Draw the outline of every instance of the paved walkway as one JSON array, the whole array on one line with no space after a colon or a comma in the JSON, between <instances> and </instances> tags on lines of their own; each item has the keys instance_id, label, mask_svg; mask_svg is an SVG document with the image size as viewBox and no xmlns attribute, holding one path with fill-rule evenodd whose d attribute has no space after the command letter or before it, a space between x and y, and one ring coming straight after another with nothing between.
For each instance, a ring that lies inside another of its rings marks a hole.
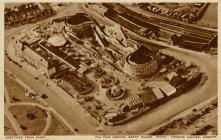
<instances>
[{"instance_id":1,"label":"paved walkway","mask_svg":"<svg viewBox=\"0 0 221 140\"><path fill-rule=\"evenodd\" d=\"M23 135L24 134L20 126L20 125L14 117L12 113L10 112L8 108L10 107L10 105L6 103L4 107L4 113L8 119L10 123L14 129L17 135Z\"/></svg>"},{"instance_id":2,"label":"paved walkway","mask_svg":"<svg viewBox=\"0 0 221 140\"><path fill-rule=\"evenodd\" d=\"M183 55L184 60L186 58L191 59L191 61L196 61L197 63L201 61L200 66L205 69L208 73L209 79L203 87L205 88L198 89L192 93L186 94L171 101L166 103L158 108L154 110L149 114L140 117L139 120L132 121L132 122L124 125L113 127L107 127L104 134L115 134L120 131L125 135L129 130L133 134L139 134L148 128L150 128L164 121L178 112L182 111L193 105L203 101L211 97L211 94L217 94L217 85L213 83L217 80L217 60L215 59L211 62L208 60L209 56L201 54L185 51L187 50L172 50L177 51L177 55ZM64 118L70 122L72 127L77 126L81 128L80 133L94 134L98 133L94 129L88 122L83 119L83 116L79 116L78 112L76 112L76 109L79 108L79 104L69 97L66 93L59 90L58 91L54 91L43 86L34 80L33 77L23 70L6 62L6 67L7 67L23 79L32 86L35 91L41 91L48 92L45 94L49 95L49 101L52 97L53 101L49 102L61 113ZM68 108L60 108L65 106ZM135 33L134 36L138 36ZM147 40L144 38L145 42ZM84 126L81 125L84 124Z\"/></svg>"},{"instance_id":3,"label":"paved walkway","mask_svg":"<svg viewBox=\"0 0 221 140\"><path fill-rule=\"evenodd\" d=\"M73 129L55 110L48 106L44 106L40 104L36 103L25 102L21 102L11 103L10 100L9 94L6 88L5 89L6 102L5 105L5 113L12 125L18 135L23 135L23 133L22 129L21 129L19 124L15 118L13 116L9 110L10 107L13 106L22 106L26 105L29 106L35 106L41 108L41 109L46 111L47 115L47 120L45 128L42 130L41 135L45 135L50 127L51 123L51 113L54 114L54 115L60 122L65 127L74 134L76 134L76 133ZM25 83L16 77L15 76L15 80L24 87L28 89L34 93L34 91L28 87ZM45 102L42 98L38 96L37 96L39 100ZM7 70L6 70L9 75L11 73ZM44 103L44 104L45 105L47 103Z\"/></svg>"},{"instance_id":4,"label":"paved walkway","mask_svg":"<svg viewBox=\"0 0 221 140\"><path fill-rule=\"evenodd\" d=\"M5 86L4 89L4 94L5 92L4 96L5 94L6 103L10 103L11 102L10 99L7 88Z\"/></svg>"},{"instance_id":5,"label":"paved walkway","mask_svg":"<svg viewBox=\"0 0 221 140\"><path fill-rule=\"evenodd\" d=\"M93 129L94 131L99 124L99 123L95 118L91 117L92 116L88 113L89 112L85 113L85 109L74 99L69 95L62 89L52 82L52 81L45 79L45 80L41 82L51 91L57 94L60 100L61 98L70 106L72 104L76 111L79 115L73 115L77 117L78 116L84 120L83 122L87 123L89 128ZM35 77L40 77L39 71L33 67L29 65L25 62L22 62L21 64L24 69L30 73ZM20 63L19 61L21 60L18 56L14 55L15 53L14 49L11 47L7 47L6 49L8 53L12 59L18 61ZM47 83L50 86L46 86ZM47 95L48 93L49 92L44 93ZM68 116L71 117L72 115ZM83 115L80 115L81 113ZM40 81L42 80L37 80ZM30 87L29 89L31 90ZM33 93L35 93L34 91ZM92 128L93 127L95 128Z\"/></svg>"},{"instance_id":6,"label":"paved walkway","mask_svg":"<svg viewBox=\"0 0 221 140\"><path fill-rule=\"evenodd\" d=\"M76 128L80 129L82 127L82 129L89 129L89 131L90 133L90 130L97 131L91 125L90 126L86 120L85 120L83 114L82 116L78 116L81 114L75 114L76 110L77 108L77 110L81 109L79 103L71 97L64 91L60 88L54 85L47 87L44 86L33 78L33 76L29 74L30 71L28 72L16 66L10 62L9 63L6 57L5 60L7 62L6 67L6 69L10 69L10 71L12 71L17 78L22 79L25 83L29 83L31 89L37 93L40 94L44 93L45 94L48 96L47 102L55 108L57 109L55 110L62 114L62 118L63 116L69 123L65 123L69 125L70 121L70 120L76 125L72 125L71 124L72 128ZM74 121L72 116L74 116L77 118L79 118L80 117L82 121ZM82 126L82 122L83 120L84 124L87 124L87 127L83 127ZM64 105L69 108L64 109ZM55 107L58 106L60 107ZM75 133L77 132L72 132Z\"/></svg>"},{"instance_id":7,"label":"paved walkway","mask_svg":"<svg viewBox=\"0 0 221 140\"><path fill-rule=\"evenodd\" d=\"M104 131L108 134L118 133L119 131L119 134L139 134L154 126L158 125L163 122L164 122L169 118L180 112L184 111L190 107L207 100L214 95L217 96L217 82L215 84L214 81L217 81L217 62L217 58L206 54L172 46L165 43L161 43L151 40L151 41L143 37L136 34L125 28L128 32L130 34L136 38L146 42L150 42L161 46L165 46L167 48L162 51L169 53L182 60L188 60L195 63L199 65L201 70L206 73L208 77L209 77L205 83L200 89L196 87L195 89L172 100L144 115L141 115L138 119L126 124L118 125L120 126L111 127L106 127ZM105 17L106 21L110 21L110 23L114 23Z\"/></svg>"}]
</instances>

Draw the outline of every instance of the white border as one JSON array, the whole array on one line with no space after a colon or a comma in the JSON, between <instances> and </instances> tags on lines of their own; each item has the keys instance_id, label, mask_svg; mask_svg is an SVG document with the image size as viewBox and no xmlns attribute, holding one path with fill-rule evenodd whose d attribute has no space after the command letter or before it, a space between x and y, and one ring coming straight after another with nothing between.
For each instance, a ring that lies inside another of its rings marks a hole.
<instances>
[{"instance_id":1,"label":"white border","mask_svg":"<svg viewBox=\"0 0 221 140\"><path fill-rule=\"evenodd\" d=\"M19 3L24 2L61 2L61 0L0 0L0 9L1 13L0 24L0 34L1 41L0 54L2 59L0 59L1 80L0 81L0 90L2 94L0 96L1 101L0 108L1 113L0 114L0 140L5 138L4 137L4 88L4 20L4 3L17 2ZM134 2L138 3L139 2L182 2L188 3L199 2L218 3L218 49L218 54L219 54L221 54L220 45L221 44L220 35L221 34L219 30L221 25L220 20L221 10L221 6L219 0L123 0L119 2L128 3ZM77 140L82 139L91 139L89 140L97 139L104 139L99 137L93 136L47 136L44 138L39 138L43 140L48 139L53 139L57 140L66 139L64 140L75 139ZM118 0L71 0L62 0L62 2L84 3L89 2L118 2L120 1ZM220 67L221 65L219 63L218 68L218 95L221 94L220 91L220 83L221 77L220 75L221 71ZM218 118L218 135L217 140L221 140L220 133L221 135L220 125L220 121L221 117L219 117ZM221 56L219 55L218 56L218 63L220 62ZM220 107L218 107L218 115L220 116ZM220 105L220 98L218 98L218 106ZM141 140L145 140L150 138L141 138ZM161 139L169 139L169 137L167 138L158 138ZM31 138L27 138L23 137L24 139L28 139L29 140ZM125 138L128 139L132 140L132 138ZM207 138L209 139L210 140L214 138L212 138ZM113 139L118 139L116 138L110 138ZM194 140L196 139L192 138L190 138ZM13 138L11 139L15 139L17 138ZM109 139L107 138L103 138L105 139ZM202 139L208 139L204 138ZM172 138L175 139L177 138Z\"/></svg>"}]
</instances>

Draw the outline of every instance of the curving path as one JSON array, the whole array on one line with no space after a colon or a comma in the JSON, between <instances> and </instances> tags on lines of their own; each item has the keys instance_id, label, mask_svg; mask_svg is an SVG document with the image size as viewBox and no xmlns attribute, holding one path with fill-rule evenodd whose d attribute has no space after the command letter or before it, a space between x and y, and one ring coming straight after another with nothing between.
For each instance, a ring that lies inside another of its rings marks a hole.
<instances>
[{"instance_id":1,"label":"curving path","mask_svg":"<svg viewBox=\"0 0 221 140\"><path fill-rule=\"evenodd\" d=\"M211 98L216 97L218 92L217 89L217 57L202 53L184 49L182 48L178 48L162 43L152 42L152 43L164 46L166 48L162 50L164 53L168 53L182 60L188 60L195 63L201 67L201 70L207 74L208 78L206 82L203 86L199 88L195 88L191 91L172 100L141 116L129 123L122 125L118 126L110 127L106 127L106 129L104 133L112 134L116 133L121 134L140 134L148 129L149 129L164 122L169 118L183 111L187 110L187 109L200 103L206 101ZM129 34L136 38L146 42L151 42L145 38L138 35L128 30L127 30ZM114 22L106 18L102 18L105 19L108 23L112 23ZM89 13L94 13L91 11L89 11ZM96 18L96 16L93 17Z\"/></svg>"},{"instance_id":2,"label":"curving path","mask_svg":"<svg viewBox=\"0 0 221 140\"><path fill-rule=\"evenodd\" d=\"M47 101L62 117L64 121L65 119L68 125L69 123L69 128L71 125L72 131L74 127L75 128L80 129L78 133L82 133L85 134L85 132L92 133L98 133L96 130L98 123L95 119L90 116L90 114L80 115L83 114L84 110L81 106L77 101L73 99L62 90L55 85L49 86L51 87L46 87L34 80L34 77L28 72L18 67L13 64L5 57L5 69L7 69L13 73L19 78L21 79L30 86L33 90L39 93L43 93L47 95L48 97ZM18 28L14 28L7 30L5 34L5 38L6 42L5 49L6 50L11 47L9 44L11 40L11 37L17 34L26 30L28 30L33 26L34 26L32 23L31 25L21 26L17 29ZM71 15L77 12L82 12L81 7L80 7L76 4L76 8L73 8L73 5L69 6L59 13L54 18L62 17L64 14ZM84 120L85 116L90 119L90 121ZM74 134L78 134L74 131L73 132Z\"/></svg>"},{"instance_id":3,"label":"curving path","mask_svg":"<svg viewBox=\"0 0 221 140\"><path fill-rule=\"evenodd\" d=\"M47 119L45 127L40 134L41 135L42 135L46 134L48 130L50 127L51 123L51 119L52 117L49 109L47 108L49 107L45 107L41 105L36 103L24 102L19 102L15 103L10 103L10 107L15 106L32 106L37 107L45 111L47 115Z\"/></svg>"},{"instance_id":4,"label":"curving path","mask_svg":"<svg viewBox=\"0 0 221 140\"><path fill-rule=\"evenodd\" d=\"M103 133L97 132L96 128L90 124L81 117L75 109L81 106L76 104L68 96L64 95L63 91L59 90L59 94L53 92L47 88L43 87L42 85L35 81L33 77L25 71L15 66L5 58L5 67L26 81L26 83L29 83L35 91L45 91L49 97L49 103L61 114L63 118L68 121L72 128L76 127L80 130L78 134L140 134L148 129L149 129L164 122L169 118L177 114L186 110L191 107L209 99L210 98L217 95L217 58L212 56L183 49L179 49L168 46L166 47L171 47L161 51L169 51L168 53L172 54L177 57L184 60L189 60L196 63L200 66L202 71L206 72L208 79L202 87L198 89L197 87L193 90L170 101L147 113L132 121L126 124L112 127L106 126ZM10 37L27 27L24 26L6 32L5 36L7 40L6 42L10 40ZM80 11L85 11L80 5L76 4L75 7L78 10L73 10L73 7L71 6L65 10L67 12L68 10L73 11L72 15L73 14ZM112 25L114 23L106 19L95 15L94 18L99 20L104 24ZM144 41L150 42L144 38L141 39ZM138 35L131 33L132 35L137 37ZM5 47L9 47L7 44Z\"/></svg>"},{"instance_id":5,"label":"curving path","mask_svg":"<svg viewBox=\"0 0 221 140\"><path fill-rule=\"evenodd\" d=\"M63 126L67 128L67 130L71 131L73 133L71 134L76 134L74 130L72 128L62 117L62 116L57 113L54 109L49 106L43 106L46 104L44 100L39 96L37 96L41 103L42 100L44 102L42 102L44 105L36 103L26 102L21 102L11 103L10 100L9 94L5 86L5 95L6 99L5 108L5 113L12 125L18 135L22 135L24 134L21 128L20 127L19 123L17 121L13 116L9 109L12 106L25 106L23 105L30 106L34 106L46 111L47 117L47 119L45 127L40 134L41 135L45 135L50 127L51 125L51 120L52 118L51 113L58 119ZM15 80L24 87L27 88L34 93L34 91L28 87L25 83L16 77L15 76ZM7 69L6 72L10 74L10 73Z\"/></svg>"}]
</instances>

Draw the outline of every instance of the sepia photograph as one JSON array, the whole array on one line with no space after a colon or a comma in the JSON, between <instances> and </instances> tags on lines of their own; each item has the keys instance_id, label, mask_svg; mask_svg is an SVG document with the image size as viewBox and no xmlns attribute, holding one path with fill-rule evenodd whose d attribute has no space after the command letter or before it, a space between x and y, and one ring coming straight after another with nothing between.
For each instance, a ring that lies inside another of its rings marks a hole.
<instances>
[{"instance_id":1,"label":"sepia photograph","mask_svg":"<svg viewBox=\"0 0 221 140\"><path fill-rule=\"evenodd\" d=\"M52 2L44 3L34 2L4 3L4 51L4 106L4 129L4 137L15 136L102 136L106 135L113 136L177 136L218 136L218 11L218 3L183 3L151 2L137 3L133 1L129 3L110 3L104 2L96 3Z\"/></svg>"}]
</instances>

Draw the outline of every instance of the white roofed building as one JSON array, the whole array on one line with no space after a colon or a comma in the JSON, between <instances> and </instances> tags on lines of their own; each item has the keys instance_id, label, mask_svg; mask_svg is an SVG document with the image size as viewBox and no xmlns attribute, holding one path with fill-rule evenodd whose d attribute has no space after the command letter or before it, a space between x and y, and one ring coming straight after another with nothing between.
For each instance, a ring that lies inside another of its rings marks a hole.
<instances>
[{"instance_id":1,"label":"white roofed building","mask_svg":"<svg viewBox=\"0 0 221 140\"><path fill-rule=\"evenodd\" d=\"M166 78L170 81L171 81L173 77L177 76L179 75L175 72L172 72L168 74L167 73Z\"/></svg>"},{"instance_id":2,"label":"white roofed building","mask_svg":"<svg viewBox=\"0 0 221 140\"><path fill-rule=\"evenodd\" d=\"M152 90L155 95L157 98L157 99L161 99L165 97L164 96L161 90L159 89L161 88L155 87L157 88L153 88Z\"/></svg>"},{"instance_id":3,"label":"white roofed building","mask_svg":"<svg viewBox=\"0 0 221 140\"><path fill-rule=\"evenodd\" d=\"M48 43L49 43L56 47L60 47L66 44L66 40L63 35L62 35L58 34L60 35L55 35L51 37L48 39Z\"/></svg>"},{"instance_id":4,"label":"white roofed building","mask_svg":"<svg viewBox=\"0 0 221 140\"><path fill-rule=\"evenodd\" d=\"M168 96L170 96L176 93L176 88L169 84L166 84L161 87L160 88L162 92Z\"/></svg>"},{"instance_id":5,"label":"white roofed building","mask_svg":"<svg viewBox=\"0 0 221 140\"><path fill-rule=\"evenodd\" d=\"M139 95L133 95L135 96L131 96L127 98L126 97L126 101L125 99L127 105L128 105L130 109L138 108L144 106L144 104Z\"/></svg>"}]
</instances>

